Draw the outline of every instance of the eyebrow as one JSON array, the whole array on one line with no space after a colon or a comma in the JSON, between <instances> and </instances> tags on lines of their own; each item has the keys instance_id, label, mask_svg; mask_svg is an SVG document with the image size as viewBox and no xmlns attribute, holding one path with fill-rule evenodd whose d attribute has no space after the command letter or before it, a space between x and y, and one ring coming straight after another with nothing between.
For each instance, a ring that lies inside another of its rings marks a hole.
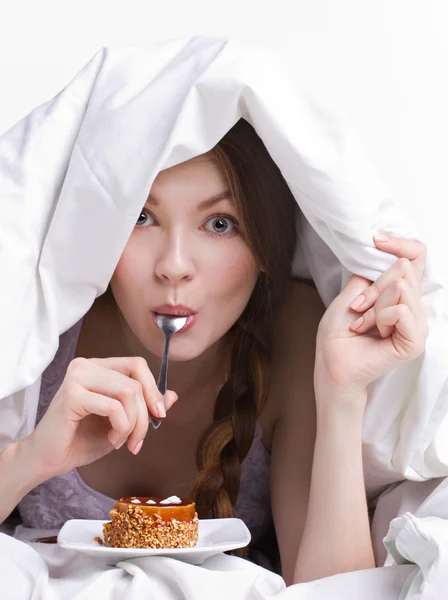
<instances>
[{"instance_id":1,"label":"eyebrow","mask_svg":"<svg viewBox=\"0 0 448 600\"><path fill-rule=\"evenodd\" d=\"M223 200L227 200L231 201L231 194L229 190L224 191L219 194L207 199L200 202L197 207L198 211L202 211L206 209ZM147 202L153 206L159 206L160 204L158 200L149 194L148 197Z\"/></svg>"}]
</instances>

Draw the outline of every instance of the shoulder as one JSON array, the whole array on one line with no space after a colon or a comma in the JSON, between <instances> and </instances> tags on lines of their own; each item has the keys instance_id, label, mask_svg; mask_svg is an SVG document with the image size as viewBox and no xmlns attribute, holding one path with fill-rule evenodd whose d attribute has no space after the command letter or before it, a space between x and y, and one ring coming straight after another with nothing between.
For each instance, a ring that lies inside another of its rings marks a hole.
<instances>
[{"instance_id":1,"label":"shoulder","mask_svg":"<svg viewBox=\"0 0 448 600\"><path fill-rule=\"evenodd\" d=\"M271 375L271 388L267 402L260 419L265 433L264 440L267 447L271 447L274 430L279 421L287 422L296 421L304 416L296 413L304 412L307 408L297 399L307 397L306 402L314 404L314 388L313 381L316 335L319 323L325 311L325 307L316 289L307 283L291 280L289 284L287 294L276 324L275 347Z\"/></svg>"}]
</instances>

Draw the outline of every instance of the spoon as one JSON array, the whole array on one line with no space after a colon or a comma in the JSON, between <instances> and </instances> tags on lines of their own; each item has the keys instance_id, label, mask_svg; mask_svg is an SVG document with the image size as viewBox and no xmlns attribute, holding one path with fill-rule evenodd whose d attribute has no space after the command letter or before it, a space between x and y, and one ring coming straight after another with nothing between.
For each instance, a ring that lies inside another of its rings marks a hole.
<instances>
[{"instance_id":1,"label":"spoon","mask_svg":"<svg viewBox=\"0 0 448 600\"><path fill-rule=\"evenodd\" d=\"M157 387L160 393L164 396L166 391L167 383L168 355L169 345L172 335L181 329L185 324L187 320L187 317L178 317L158 314L156 318L156 323L163 333L165 337L165 341L164 350L161 367L157 384ZM158 429L162 421L151 417L151 422L154 429Z\"/></svg>"}]
</instances>

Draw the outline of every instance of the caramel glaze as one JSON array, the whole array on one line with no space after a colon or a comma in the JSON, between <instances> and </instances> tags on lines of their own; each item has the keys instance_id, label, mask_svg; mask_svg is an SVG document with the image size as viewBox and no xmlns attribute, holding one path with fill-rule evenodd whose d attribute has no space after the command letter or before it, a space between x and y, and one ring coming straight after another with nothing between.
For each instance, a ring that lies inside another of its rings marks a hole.
<instances>
[{"instance_id":1,"label":"caramel glaze","mask_svg":"<svg viewBox=\"0 0 448 600\"><path fill-rule=\"evenodd\" d=\"M156 513L165 522L175 519L179 521L189 522L193 520L195 516L195 504L187 499L181 499L181 503L159 504L165 498L149 497L123 497L115 504L114 508L120 512L127 512L129 506L137 506L142 509L145 515L149 516ZM145 504L149 500L156 502L156 504ZM133 500L139 500L140 504L131 501Z\"/></svg>"}]
</instances>

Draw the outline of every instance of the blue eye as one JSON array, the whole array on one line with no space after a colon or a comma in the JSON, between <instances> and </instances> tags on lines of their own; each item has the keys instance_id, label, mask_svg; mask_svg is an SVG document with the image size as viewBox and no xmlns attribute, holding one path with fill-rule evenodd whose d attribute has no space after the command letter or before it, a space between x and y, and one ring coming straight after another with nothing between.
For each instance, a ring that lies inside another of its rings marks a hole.
<instances>
[{"instance_id":1,"label":"blue eye","mask_svg":"<svg viewBox=\"0 0 448 600\"><path fill-rule=\"evenodd\" d=\"M144 227L149 226L154 224L154 219L151 214L146 211L147 210L142 210L137 220L136 225L138 227Z\"/></svg>"},{"instance_id":2,"label":"blue eye","mask_svg":"<svg viewBox=\"0 0 448 600\"><path fill-rule=\"evenodd\" d=\"M235 226L235 222L232 218L223 216L215 216L206 221L205 229L210 232L216 234L228 234L234 231ZM207 224L211 226L211 229L207 228Z\"/></svg>"}]
</instances>

